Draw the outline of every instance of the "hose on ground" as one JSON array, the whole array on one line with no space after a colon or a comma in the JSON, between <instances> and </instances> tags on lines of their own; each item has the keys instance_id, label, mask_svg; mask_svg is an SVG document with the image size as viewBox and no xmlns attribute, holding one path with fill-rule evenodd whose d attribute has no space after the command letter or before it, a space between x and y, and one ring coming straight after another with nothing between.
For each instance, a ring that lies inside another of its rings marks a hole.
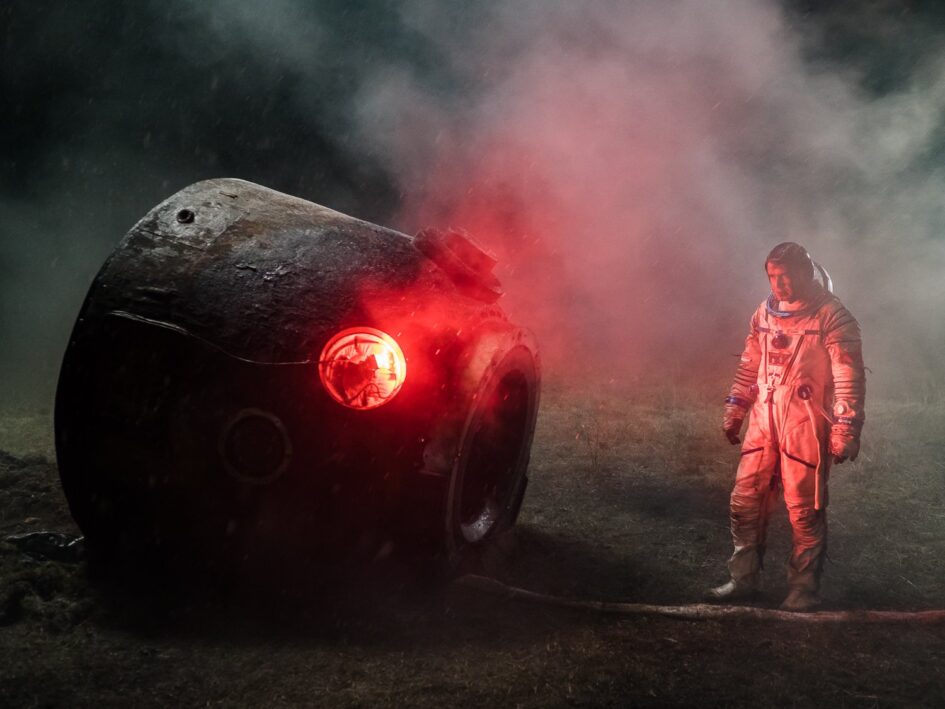
<instances>
[{"instance_id":1,"label":"hose on ground","mask_svg":"<svg viewBox=\"0 0 945 709\"><path fill-rule=\"evenodd\" d=\"M539 593L507 585L495 579L476 575L466 575L456 581L460 586L505 597L511 600L517 600L575 609L588 610L621 615L654 615L689 620L724 620L743 619L766 620L820 624L839 623L858 623L867 624L890 623L907 623L932 624L945 622L945 610L901 611L881 610L867 610L796 612L746 606L731 606L702 603L675 605L663 605L640 603L599 601L568 598Z\"/></svg>"}]
</instances>

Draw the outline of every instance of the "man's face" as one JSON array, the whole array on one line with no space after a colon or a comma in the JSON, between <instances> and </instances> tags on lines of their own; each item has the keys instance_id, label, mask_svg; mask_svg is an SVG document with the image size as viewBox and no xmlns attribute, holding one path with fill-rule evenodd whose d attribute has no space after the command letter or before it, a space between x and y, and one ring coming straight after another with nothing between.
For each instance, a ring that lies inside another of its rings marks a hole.
<instances>
[{"instance_id":1,"label":"man's face","mask_svg":"<svg viewBox=\"0 0 945 709\"><path fill-rule=\"evenodd\" d=\"M783 265L769 262L765 266L772 292L779 301L792 302L804 296L810 284L810 280L800 276Z\"/></svg>"}]
</instances>

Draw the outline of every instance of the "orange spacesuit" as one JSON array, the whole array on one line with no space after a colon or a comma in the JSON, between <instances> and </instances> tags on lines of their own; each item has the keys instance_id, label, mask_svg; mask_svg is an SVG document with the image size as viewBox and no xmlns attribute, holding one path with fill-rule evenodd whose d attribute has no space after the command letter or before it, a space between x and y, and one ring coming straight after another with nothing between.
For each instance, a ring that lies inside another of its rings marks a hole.
<instances>
[{"instance_id":1,"label":"orange spacesuit","mask_svg":"<svg viewBox=\"0 0 945 709\"><path fill-rule=\"evenodd\" d=\"M808 610L819 603L818 590L827 545L826 483L831 463L856 458L864 415L865 380L858 323L835 296L814 278L814 264L802 246L789 242L774 248L765 263L773 294L752 315L749 333L726 407L723 428L730 441L736 444L745 414L751 414L742 449L730 506L734 552L728 563L731 581L708 592L710 600L725 601L744 599L756 592L764 553L767 524L780 485L783 491L793 533L793 549L788 568L789 594L782 607L791 610Z\"/></svg>"}]
</instances>

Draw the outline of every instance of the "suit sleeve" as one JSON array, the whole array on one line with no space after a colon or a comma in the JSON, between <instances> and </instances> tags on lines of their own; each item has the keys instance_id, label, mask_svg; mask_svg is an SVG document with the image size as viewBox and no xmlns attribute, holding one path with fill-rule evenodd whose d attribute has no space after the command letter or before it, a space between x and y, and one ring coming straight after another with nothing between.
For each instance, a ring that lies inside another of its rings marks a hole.
<instances>
[{"instance_id":1,"label":"suit sleeve","mask_svg":"<svg viewBox=\"0 0 945 709\"><path fill-rule=\"evenodd\" d=\"M828 319L825 325L824 342L830 358L834 390L834 408L835 426L848 429L849 433L858 436L865 419L865 373L862 354L862 345L859 325L853 316L841 305Z\"/></svg>"},{"instance_id":2,"label":"suit sleeve","mask_svg":"<svg viewBox=\"0 0 945 709\"><path fill-rule=\"evenodd\" d=\"M757 378L761 357L761 351L756 311L752 318L750 324L750 328L739 363L729 395L726 399L726 403L737 405L746 410L750 408L757 396Z\"/></svg>"}]
</instances>

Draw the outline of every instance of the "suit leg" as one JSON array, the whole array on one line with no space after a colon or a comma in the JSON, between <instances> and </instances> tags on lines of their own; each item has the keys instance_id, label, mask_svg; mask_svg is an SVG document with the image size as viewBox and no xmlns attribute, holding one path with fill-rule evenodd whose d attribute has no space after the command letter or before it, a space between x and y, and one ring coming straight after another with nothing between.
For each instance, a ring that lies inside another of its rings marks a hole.
<instances>
[{"instance_id":1,"label":"suit leg","mask_svg":"<svg viewBox=\"0 0 945 709\"><path fill-rule=\"evenodd\" d=\"M792 529L793 547L788 568L788 582L791 587L818 593L827 549L827 523L826 508L814 510L817 459L807 460L799 454L789 458L786 452L782 459L785 501Z\"/></svg>"},{"instance_id":2,"label":"suit leg","mask_svg":"<svg viewBox=\"0 0 945 709\"><path fill-rule=\"evenodd\" d=\"M776 491L771 489L772 477L779 463L778 457L773 447L768 444L754 447L746 447L742 454L730 500L730 521L734 550L728 562L728 568L732 579L737 582L756 583L763 564L768 523L776 498Z\"/></svg>"}]
</instances>

